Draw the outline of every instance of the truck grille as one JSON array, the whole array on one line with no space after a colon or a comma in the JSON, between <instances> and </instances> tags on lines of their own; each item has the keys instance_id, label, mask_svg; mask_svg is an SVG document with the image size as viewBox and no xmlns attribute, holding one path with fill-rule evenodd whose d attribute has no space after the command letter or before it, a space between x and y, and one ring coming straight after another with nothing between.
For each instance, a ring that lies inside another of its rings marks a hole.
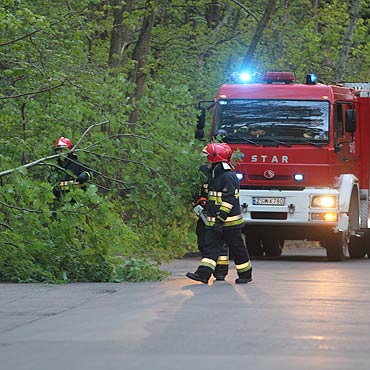
<instances>
[{"instance_id":1,"label":"truck grille","mask_svg":"<svg viewBox=\"0 0 370 370\"><path fill-rule=\"evenodd\" d=\"M260 180L269 181L273 180L276 181L287 181L291 180L291 176L289 175L277 175L272 178L273 179L268 179L262 175L256 174L252 174L248 175L248 177L249 180Z\"/></svg>"}]
</instances>

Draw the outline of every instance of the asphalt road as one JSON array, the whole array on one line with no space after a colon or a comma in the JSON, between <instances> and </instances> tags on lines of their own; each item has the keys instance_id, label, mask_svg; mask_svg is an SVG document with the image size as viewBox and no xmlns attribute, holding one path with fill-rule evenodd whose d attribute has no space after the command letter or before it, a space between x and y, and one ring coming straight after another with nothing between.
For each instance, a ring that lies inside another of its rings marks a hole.
<instances>
[{"instance_id":1,"label":"asphalt road","mask_svg":"<svg viewBox=\"0 0 370 370\"><path fill-rule=\"evenodd\" d=\"M95 283L60 285L26 284L0 284L0 370L207 370L219 368L223 370L303 370L366 370L370 369L370 263L368 259L347 261L340 263L326 262L324 249L315 248L286 249L282 258L274 260L253 260L254 281L247 285L236 285L234 266L230 271L227 281L211 283L207 285L191 281L184 276L187 271L195 271L199 258L188 258L165 264L163 268L173 273L165 282L111 284Z\"/></svg>"}]
</instances>

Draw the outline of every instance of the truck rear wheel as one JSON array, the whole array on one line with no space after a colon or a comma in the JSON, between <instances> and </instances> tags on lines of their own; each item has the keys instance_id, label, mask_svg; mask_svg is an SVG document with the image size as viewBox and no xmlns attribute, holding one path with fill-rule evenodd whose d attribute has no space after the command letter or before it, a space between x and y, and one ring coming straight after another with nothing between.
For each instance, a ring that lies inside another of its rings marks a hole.
<instances>
[{"instance_id":1,"label":"truck rear wheel","mask_svg":"<svg viewBox=\"0 0 370 370\"><path fill-rule=\"evenodd\" d=\"M263 247L265 252L266 256L271 257L277 257L281 256L283 247L284 241L276 239L268 238L262 240Z\"/></svg>"},{"instance_id":2,"label":"truck rear wheel","mask_svg":"<svg viewBox=\"0 0 370 370\"><path fill-rule=\"evenodd\" d=\"M342 261L349 257L348 246L348 240L347 233L340 232L338 233L333 235L326 240L323 243L327 253L327 257L329 261Z\"/></svg>"}]
</instances>

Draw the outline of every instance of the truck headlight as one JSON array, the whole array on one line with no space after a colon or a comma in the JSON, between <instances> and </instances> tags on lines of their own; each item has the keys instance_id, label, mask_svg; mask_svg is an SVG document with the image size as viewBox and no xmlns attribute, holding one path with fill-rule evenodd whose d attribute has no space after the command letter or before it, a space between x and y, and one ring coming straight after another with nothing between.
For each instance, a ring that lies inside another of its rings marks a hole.
<instances>
[{"instance_id":1,"label":"truck headlight","mask_svg":"<svg viewBox=\"0 0 370 370\"><path fill-rule=\"evenodd\" d=\"M239 181L243 180L244 176L244 174L239 172L237 172L236 175Z\"/></svg>"},{"instance_id":2,"label":"truck headlight","mask_svg":"<svg viewBox=\"0 0 370 370\"><path fill-rule=\"evenodd\" d=\"M331 208L329 209L337 208L337 196L335 195L321 195L317 196L313 196L311 199L311 207L314 208Z\"/></svg>"},{"instance_id":3,"label":"truck headlight","mask_svg":"<svg viewBox=\"0 0 370 370\"><path fill-rule=\"evenodd\" d=\"M303 181L304 179L304 175L302 174L294 174L294 180L297 181Z\"/></svg>"}]
</instances>

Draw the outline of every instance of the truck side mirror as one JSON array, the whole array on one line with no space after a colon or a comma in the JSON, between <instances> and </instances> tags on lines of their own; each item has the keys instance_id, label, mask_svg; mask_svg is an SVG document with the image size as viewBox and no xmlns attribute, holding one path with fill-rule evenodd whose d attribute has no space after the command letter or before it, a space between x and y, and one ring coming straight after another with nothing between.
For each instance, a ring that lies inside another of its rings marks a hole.
<instances>
[{"instance_id":1,"label":"truck side mirror","mask_svg":"<svg viewBox=\"0 0 370 370\"><path fill-rule=\"evenodd\" d=\"M352 134L352 139L356 130L356 111L352 109L348 109L345 113L345 128L346 132L348 132Z\"/></svg>"},{"instance_id":2,"label":"truck side mirror","mask_svg":"<svg viewBox=\"0 0 370 370\"><path fill-rule=\"evenodd\" d=\"M198 122L196 126L195 137L196 139L200 139L199 140L204 138L204 134L205 120L206 109L204 107L200 107L200 112L197 117Z\"/></svg>"}]
</instances>

